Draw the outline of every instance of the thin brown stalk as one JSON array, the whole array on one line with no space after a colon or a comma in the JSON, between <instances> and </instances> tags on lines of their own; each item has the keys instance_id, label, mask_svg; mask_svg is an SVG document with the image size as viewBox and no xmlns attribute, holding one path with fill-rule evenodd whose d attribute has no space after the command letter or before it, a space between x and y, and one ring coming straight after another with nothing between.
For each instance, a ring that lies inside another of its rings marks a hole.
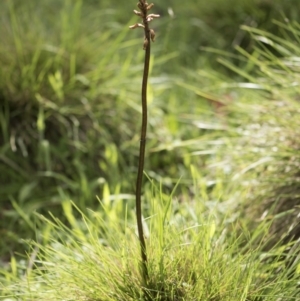
<instances>
[{"instance_id":1,"label":"thin brown stalk","mask_svg":"<svg viewBox=\"0 0 300 301\"><path fill-rule=\"evenodd\" d=\"M154 41L155 34L153 30L149 28L149 22L153 20L153 18L159 17L158 15L152 14L147 15L148 11L153 7L153 3L149 5L145 0L139 0L137 5L140 11L134 10L134 13L142 18L142 24L138 23L129 27L132 29L139 27L145 28L143 29L145 34L143 47L145 51L144 64L144 68L142 84L142 91L141 95L142 107L142 120L140 142L139 157L137 178L136 183L136 213L138 233L140 243L141 251L141 264L144 282L147 284L149 278L147 262L147 252L143 228L142 217L142 212L141 199L145 156L147 125L147 92L149 69L150 57L151 41Z\"/></svg>"}]
</instances>

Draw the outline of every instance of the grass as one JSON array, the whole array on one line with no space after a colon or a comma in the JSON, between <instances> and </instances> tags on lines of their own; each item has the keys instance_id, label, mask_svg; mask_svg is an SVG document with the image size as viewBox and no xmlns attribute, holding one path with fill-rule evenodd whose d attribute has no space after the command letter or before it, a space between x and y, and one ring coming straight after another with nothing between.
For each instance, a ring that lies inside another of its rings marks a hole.
<instances>
[{"instance_id":1,"label":"grass","mask_svg":"<svg viewBox=\"0 0 300 301\"><path fill-rule=\"evenodd\" d=\"M246 59L243 68L239 69L226 59L220 58L220 62L239 74L243 79L233 82L225 81L216 89L216 77L211 77L207 86L200 91L196 86L183 84L180 80L179 84L186 87L211 102L218 118L218 125L209 129L211 137L202 143L202 148L199 149L199 140L190 141L189 149L195 155L207 156L206 149L210 148L211 159L206 160L207 164L212 164L212 168L208 175L215 178L215 169L221 170L235 181L240 181L240 185L249 189L248 201L242 200L243 206L247 207L246 214L258 217L272 208L278 213L291 210L289 219L284 215L280 218L273 229L279 236L288 234L289 238L299 239L299 231L297 218L299 202L298 197L298 150L299 146L294 137L299 127L299 122L297 116L299 112L299 104L297 98L299 92L297 67L295 61L299 55L299 50L296 45L299 38L299 31L294 31L299 24L275 22L283 33L284 39L264 31L247 27L244 27L252 36L257 43L252 53L247 53L238 46L237 51ZM195 126L200 126L195 117L191 116L192 122ZM220 162L216 162L216 156L218 157Z\"/></svg>"},{"instance_id":2,"label":"grass","mask_svg":"<svg viewBox=\"0 0 300 301\"><path fill-rule=\"evenodd\" d=\"M203 18L219 13L216 8L223 3L216 1L206 7L205 16L198 13L194 4L182 6L174 0L174 18L164 16L157 22L159 43L155 44L150 73L148 96L149 104L149 138L146 167L147 179L144 184L144 227L147 233L149 284L144 286L139 265L139 244L135 233L133 183L136 176L136 161L138 153L140 105L139 94L143 52L140 41L127 30L128 12L124 1L117 10L110 1L99 5L89 1L44 2L38 9L33 0L28 4L17 5L14 1L1 3L1 35L5 39L0 48L0 100L1 146L0 153L1 175L1 238L0 298L7 300L208 300L297 300L299 292L299 188L297 129L299 125L298 81L299 24L293 21L268 23L253 28L246 25L239 29L231 24L244 22L236 19L211 22ZM260 13L244 1L232 6L238 19L245 17L238 11ZM227 50L235 33L242 31L243 43L236 43L236 51L211 50L215 45ZM212 43L202 44L193 38L201 27ZM224 21L233 32L217 33ZM224 66L212 71L212 56ZM198 48L201 44L209 47L199 57ZM179 15L180 8L194 15L185 17ZM156 7L166 13L166 4ZM262 30L265 25L272 31ZM126 14L120 9L126 7Z\"/></svg>"},{"instance_id":3,"label":"grass","mask_svg":"<svg viewBox=\"0 0 300 301\"><path fill-rule=\"evenodd\" d=\"M148 264L150 280L146 288L147 300L271 300L289 296L289 300L296 300L297 294L296 285L300 275L291 276L293 267L287 268L282 260L283 249L277 246L269 252L263 252L263 244L258 247L256 243L262 240L269 227L268 223L264 223L251 234L247 233L247 239L229 234L228 224L223 220L219 220L203 209L205 205L199 206L200 199L193 206L176 202L157 188L152 187L156 195L152 195L150 214L145 223L150 232L147 241L149 253ZM90 211L87 217L81 212L81 218L76 220L72 212L72 205L69 201L65 214L74 220L71 230L55 217L48 221L43 218L48 233L40 233L40 238L47 239L42 243L35 243L30 254L35 263L33 269L32 265L14 270L21 276L21 280L12 286L8 285L4 291L7 300L75 300L140 300L143 294L143 281L138 267L139 247L135 232L135 226L131 222L134 212L129 210L123 219L116 218L116 210L104 207L101 213Z\"/></svg>"},{"instance_id":4,"label":"grass","mask_svg":"<svg viewBox=\"0 0 300 301\"><path fill-rule=\"evenodd\" d=\"M129 192L132 188L130 181L124 181L121 175L126 169L129 177L133 179L135 175L134 164L137 154L133 146L139 138L134 135L138 126L135 120L139 118L138 91L139 83L137 77L142 67L141 61L142 51L137 58L131 50L140 41L128 38L129 32L125 25L122 29L109 21L103 24L103 34L97 34L98 23L93 22L82 24L80 15L86 14L85 20L103 19L106 11L96 11L83 7L80 0L74 8L67 1L49 25L40 17L32 27L29 18L34 15L32 6L16 7L12 3L6 7L9 17L3 17L3 35L8 39L1 51L3 71L6 75L2 77L1 88L4 109L1 118L3 137L1 153L1 164L8 169L8 177L4 176L1 180L5 189L1 190L3 202L7 209L4 213L3 228L7 229L6 225L11 222L14 227L26 227L10 204L14 202L22 208L23 215L30 216L33 210L59 212L61 201L72 196L80 208L96 207L95 195L102 192L104 183L109 182L112 189L118 191L121 186L124 192ZM157 66L166 62L169 58L161 56L161 62L156 62ZM77 24L77 32L70 31L73 23ZM62 29L59 37L55 34L59 25ZM24 31L23 23L28 24L30 30ZM3 248L11 238L3 241ZM18 15L18 10L24 9L24 13ZM50 7L50 3L45 3L45 8ZM50 30L49 35L43 34ZM122 70L118 69L122 63ZM43 192L47 189L47 195Z\"/></svg>"}]
</instances>

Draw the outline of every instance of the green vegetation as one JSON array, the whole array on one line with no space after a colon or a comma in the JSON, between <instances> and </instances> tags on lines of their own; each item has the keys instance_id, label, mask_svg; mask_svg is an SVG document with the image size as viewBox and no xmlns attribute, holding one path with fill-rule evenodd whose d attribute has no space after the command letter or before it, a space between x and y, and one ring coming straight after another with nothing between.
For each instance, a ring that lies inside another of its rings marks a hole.
<instances>
[{"instance_id":1,"label":"green vegetation","mask_svg":"<svg viewBox=\"0 0 300 301\"><path fill-rule=\"evenodd\" d=\"M300 25L295 20L298 12L297 1L220 1L183 3L179 1L157 3L154 10L163 16L154 23L158 40L152 48L148 93L149 125L145 171L147 177L143 189L144 229L147 235L149 282L144 288L139 264L139 246L135 224L134 184L136 180L141 117L140 90L144 54L139 32L129 31L128 26L136 22L131 13L134 3L113 1L75 0L31 0L27 1L1 1L0 6L0 33L2 40L0 47L0 188L0 299L7 300L216 300L298 300L300 278L299 247L299 158L299 89Z\"/></svg>"}]
</instances>

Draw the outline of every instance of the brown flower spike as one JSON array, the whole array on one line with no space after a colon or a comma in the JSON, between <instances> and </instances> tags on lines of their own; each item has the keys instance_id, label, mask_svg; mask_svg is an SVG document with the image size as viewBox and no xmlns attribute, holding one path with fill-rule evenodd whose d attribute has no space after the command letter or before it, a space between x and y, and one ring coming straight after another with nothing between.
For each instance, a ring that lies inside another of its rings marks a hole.
<instances>
[{"instance_id":1,"label":"brown flower spike","mask_svg":"<svg viewBox=\"0 0 300 301\"><path fill-rule=\"evenodd\" d=\"M134 10L133 12L138 16L142 18L142 25L141 23L137 23L131 26L129 26L130 29L134 29L138 27L140 27L144 28L145 34L143 49L146 50L147 47L150 41L154 42L155 38L155 34L154 30L149 28L149 22L150 22L155 18L157 18L161 16L157 14L151 14L147 15L148 11L155 5L153 3L149 4L146 1L142 0L138 0L140 1L136 4L140 10L141 11Z\"/></svg>"},{"instance_id":2,"label":"brown flower spike","mask_svg":"<svg viewBox=\"0 0 300 301\"><path fill-rule=\"evenodd\" d=\"M145 157L146 137L147 129L147 86L149 70L150 56L150 45L151 41L154 42L155 36L154 30L149 28L149 24L154 18L158 18L160 15L152 14L148 14L148 12L155 4L149 4L144 0L140 0L137 4L139 11L135 10L134 9L134 13L142 19L142 23L137 23L129 27L130 29L134 29L139 27L143 28L145 34L143 48L145 51L144 66L141 97L142 103L142 118L141 133L139 154L138 169L136 184L136 212L138 235L140 243L141 253L141 265L142 275L145 287L146 287L149 279L147 261L147 253L142 220L142 214L141 199L143 176L144 165Z\"/></svg>"}]
</instances>

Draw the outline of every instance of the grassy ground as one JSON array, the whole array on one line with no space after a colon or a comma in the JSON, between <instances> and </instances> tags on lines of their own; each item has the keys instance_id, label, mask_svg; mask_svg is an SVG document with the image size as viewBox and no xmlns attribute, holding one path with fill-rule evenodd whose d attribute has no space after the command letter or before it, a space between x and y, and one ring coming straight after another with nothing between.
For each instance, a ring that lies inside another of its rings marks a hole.
<instances>
[{"instance_id":1,"label":"grassy ground","mask_svg":"<svg viewBox=\"0 0 300 301\"><path fill-rule=\"evenodd\" d=\"M139 300L143 297L152 300L297 300L299 292L299 144L296 136L299 126L299 23L292 21L296 6L258 1L254 7L251 1L232 1L231 5L215 0L209 5L200 4L164 3L156 6L162 17L156 24L157 41L153 46L151 73L149 88L149 125L144 202L145 227L148 231L148 240L150 281L146 285L141 278L139 268L139 251L135 231L133 190L136 176L140 121L140 90L143 54L140 32L129 31L127 26L135 22L130 12L134 7L125 2L115 4L111 1L44 1L39 6L32 0L25 4L14 1L1 3L0 89L0 136L1 200L0 225L1 236L0 247L1 272L0 296L5 300ZM272 17L280 18L280 12L285 12L291 21L271 22ZM221 16L226 11L231 14L231 19Z\"/></svg>"}]
</instances>

